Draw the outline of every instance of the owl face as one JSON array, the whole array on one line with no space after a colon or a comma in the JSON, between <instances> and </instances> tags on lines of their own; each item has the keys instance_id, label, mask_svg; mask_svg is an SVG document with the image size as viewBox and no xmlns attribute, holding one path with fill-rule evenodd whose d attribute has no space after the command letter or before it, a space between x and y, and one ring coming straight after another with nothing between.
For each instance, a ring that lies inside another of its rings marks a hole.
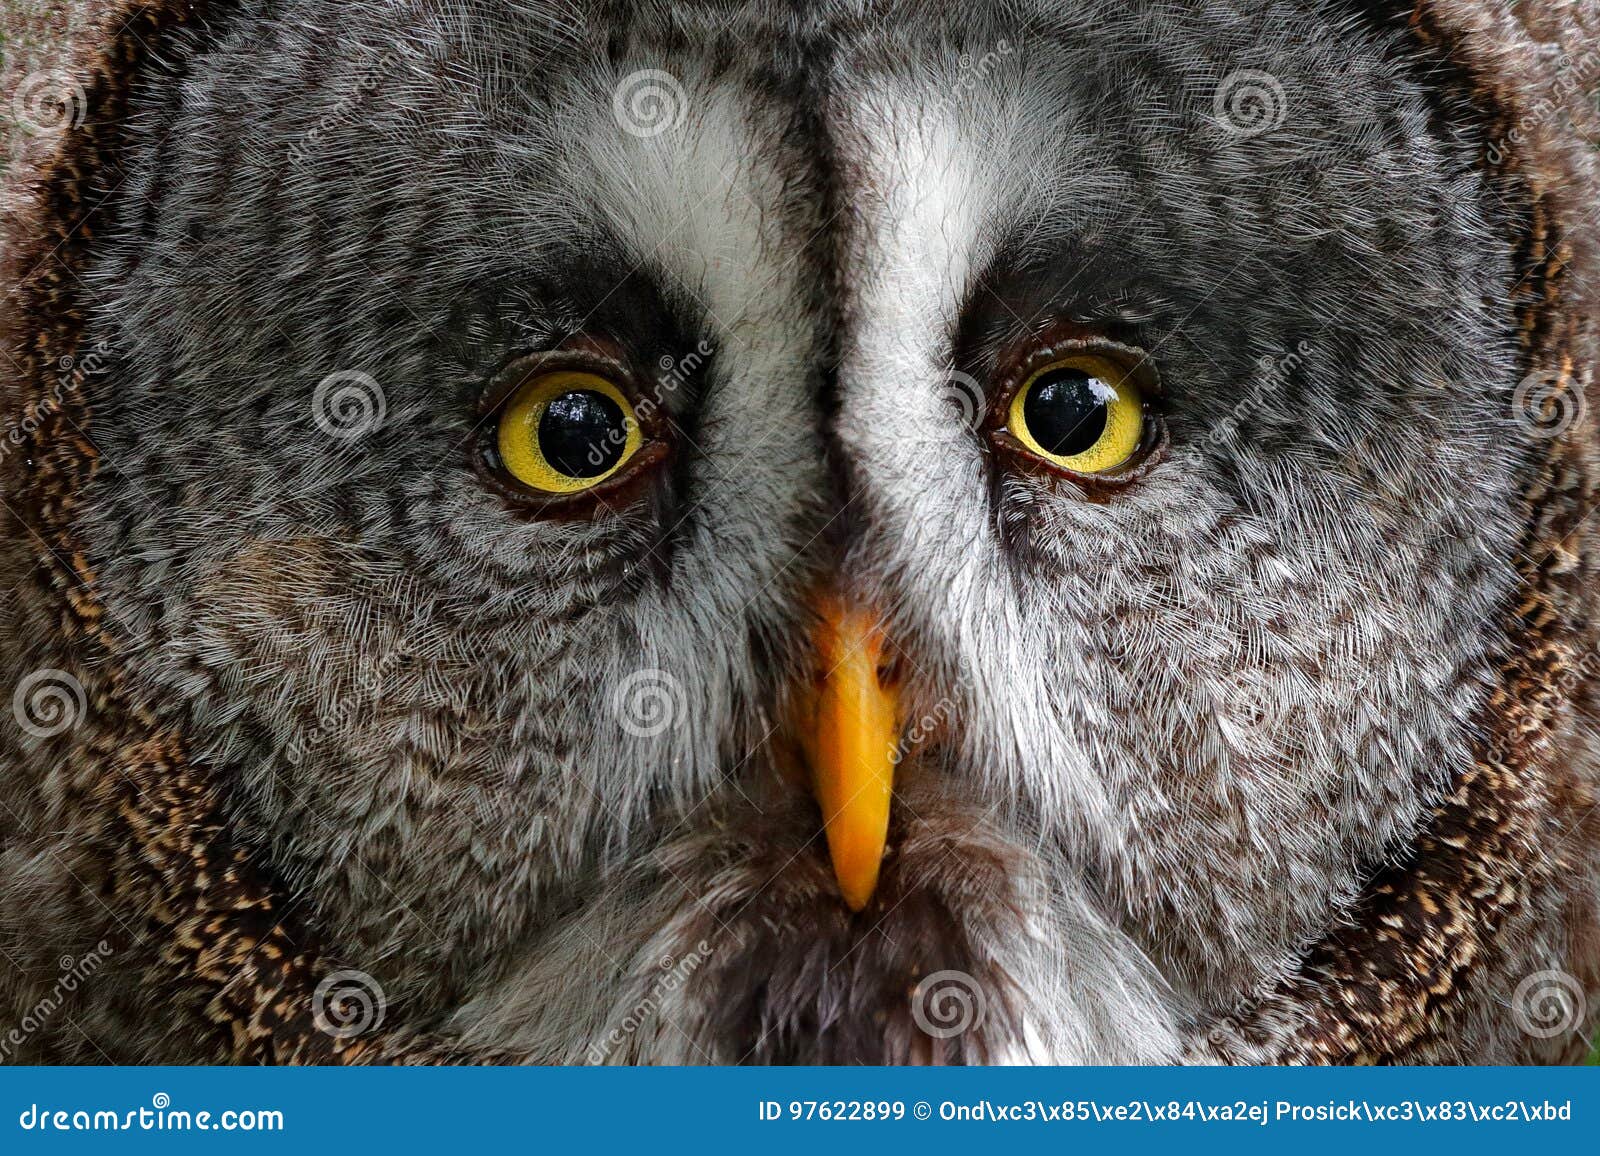
<instances>
[{"instance_id":1,"label":"owl face","mask_svg":"<svg viewBox=\"0 0 1600 1156\"><path fill-rule=\"evenodd\" d=\"M925 1056L930 1035L905 995L930 973L959 972L987 1004L985 1027L942 1045L963 1059L1170 1060L1194 1024L1277 978L1402 843L1468 751L1495 655L1527 448L1508 405L1514 339L1503 211L1446 99L1426 90L1397 35L1288 3L1178 15L1166 7L837 5L801 19L734 4L675 5L670 12L358 2L343 7L336 36L308 3L238 14L146 97L121 222L97 271L90 331L119 361L92 404L101 463L83 532L134 677L183 722L196 758L224 772L232 821L341 950L426 1021L543 1059L591 1059L669 960L697 962L605 1058L892 1060Z\"/></svg>"}]
</instances>

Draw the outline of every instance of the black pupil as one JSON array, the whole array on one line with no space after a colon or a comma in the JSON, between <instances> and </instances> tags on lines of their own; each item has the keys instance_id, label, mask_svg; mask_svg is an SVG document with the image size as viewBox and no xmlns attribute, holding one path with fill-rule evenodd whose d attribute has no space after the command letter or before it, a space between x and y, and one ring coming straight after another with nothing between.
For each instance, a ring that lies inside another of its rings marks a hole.
<instances>
[{"instance_id":1,"label":"black pupil","mask_svg":"<svg viewBox=\"0 0 1600 1156\"><path fill-rule=\"evenodd\" d=\"M1114 391L1102 381L1079 369L1064 367L1045 373L1033 384L1024 402L1023 411L1028 430L1041 448L1056 456L1071 457L1085 452L1094 446L1104 433L1108 417L1108 402L1115 397Z\"/></svg>"},{"instance_id":2,"label":"black pupil","mask_svg":"<svg viewBox=\"0 0 1600 1156\"><path fill-rule=\"evenodd\" d=\"M575 478L589 478L604 474L621 459L627 440L627 426L622 410L614 400L602 393L590 390L575 390L561 394L550 401L540 419L538 430L539 447L549 465L559 473Z\"/></svg>"}]
</instances>

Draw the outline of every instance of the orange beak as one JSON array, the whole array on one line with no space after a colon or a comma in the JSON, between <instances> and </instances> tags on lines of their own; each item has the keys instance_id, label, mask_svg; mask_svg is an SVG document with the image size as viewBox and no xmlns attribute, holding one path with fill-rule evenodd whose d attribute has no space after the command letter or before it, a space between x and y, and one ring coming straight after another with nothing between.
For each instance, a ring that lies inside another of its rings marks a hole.
<instances>
[{"instance_id":1,"label":"orange beak","mask_svg":"<svg viewBox=\"0 0 1600 1156\"><path fill-rule=\"evenodd\" d=\"M818 686L811 729L803 742L810 768L812 787L822 812L830 855L844 902L855 912L864 908L875 891L886 843L898 734L898 696L894 689L885 685L881 673L883 640L876 616L831 598L822 603L815 644L823 675Z\"/></svg>"}]
</instances>

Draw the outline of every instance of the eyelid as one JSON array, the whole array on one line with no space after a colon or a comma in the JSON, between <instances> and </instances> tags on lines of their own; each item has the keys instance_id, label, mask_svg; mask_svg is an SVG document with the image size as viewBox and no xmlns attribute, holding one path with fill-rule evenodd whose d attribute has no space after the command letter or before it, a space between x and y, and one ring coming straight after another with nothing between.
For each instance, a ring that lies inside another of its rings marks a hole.
<instances>
[{"instance_id":1,"label":"eyelid","mask_svg":"<svg viewBox=\"0 0 1600 1156\"><path fill-rule=\"evenodd\" d=\"M524 386L538 378L556 372L586 373L609 380L637 409L641 393L635 372L623 359L591 339L549 350L519 355L494 374L480 396L479 415L481 419L491 418ZM644 428L646 437L660 433L658 429Z\"/></svg>"},{"instance_id":2,"label":"eyelid","mask_svg":"<svg viewBox=\"0 0 1600 1156\"><path fill-rule=\"evenodd\" d=\"M1004 429L1015 395L1042 372L1054 364L1077 357L1102 363L1110 368L1119 379L1131 380L1147 401L1158 400L1164 395L1155 364L1144 350L1108 339L1075 335L1051 340L1047 331L1043 340L1035 338L999 360L985 425L988 430Z\"/></svg>"}]
</instances>

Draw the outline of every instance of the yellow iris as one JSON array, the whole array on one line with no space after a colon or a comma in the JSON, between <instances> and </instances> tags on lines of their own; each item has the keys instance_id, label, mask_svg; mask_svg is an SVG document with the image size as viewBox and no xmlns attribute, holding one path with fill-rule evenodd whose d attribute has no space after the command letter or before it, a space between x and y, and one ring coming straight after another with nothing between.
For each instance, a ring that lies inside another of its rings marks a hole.
<instances>
[{"instance_id":1,"label":"yellow iris","mask_svg":"<svg viewBox=\"0 0 1600 1156\"><path fill-rule=\"evenodd\" d=\"M1112 470L1128 461L1140 447L1144 434L1144 398L1130 377L1113 362L1097 356L1077 354L1041 368L1016 392L1009 407L1007 429L1029 452L1052 465L1078 473L1093 474Z\"/></svg>"},{"instance_id":2,"label":"yellow iris","mask_svg":"<svg viewBox=\"0 0 1600 1156\"><path fill-rule=\"evenodd\" d=\"M554 494L576 493L592 488L618 472L639 448L643 438L633 407L618 387L605 378L585 371L561 370L541 375L522 385L506 404L498 422L497 439L499 457L506 471L527 487Z\"/></svg>"}]
</instances>

